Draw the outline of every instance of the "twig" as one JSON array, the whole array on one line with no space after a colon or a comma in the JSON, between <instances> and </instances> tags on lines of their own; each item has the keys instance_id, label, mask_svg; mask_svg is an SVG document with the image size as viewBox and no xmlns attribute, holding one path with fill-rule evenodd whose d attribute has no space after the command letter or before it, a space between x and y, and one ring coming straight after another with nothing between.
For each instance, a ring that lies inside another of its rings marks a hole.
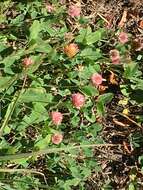
<instances>
[{"instance_id":1,"label":"twig","mask_svg":"<svg viewBox=\"0 0 143 190\"><path fill-rule=\"evenodd\" d=\"M96 14L101 18L108 24L110 24L110 22L99 13Z\"/></svg>"},{"instance_id":2,"label":"twig","mask_svg":"<svg viewBox=\"0 0 143 190\"><path fill-rule=\"evenodd\" d=\"M127 20L127 10L124 10L122 17L118 25L118 27L122 28L126 22Z\"/></svg>"},{"instance_id":3,"label":"twig","mask_svg":"<svg viewBox=\"0 0 143 190\"><path fill-rule=\"evenodd\" d=\"M142 129L143 129L142 126L137 123L137 122L130 118L126 115L122 113L118 112L117 111L118 114L124 117L137 126Z\"/></svg>"}]
</instances>

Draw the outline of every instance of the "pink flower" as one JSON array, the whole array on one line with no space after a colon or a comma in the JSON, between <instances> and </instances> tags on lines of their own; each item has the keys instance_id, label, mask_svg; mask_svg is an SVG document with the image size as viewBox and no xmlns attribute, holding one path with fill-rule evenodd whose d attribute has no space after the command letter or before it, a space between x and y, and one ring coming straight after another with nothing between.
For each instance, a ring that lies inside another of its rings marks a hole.
<instances>
[{"instance_id":1,"label":"pink flower","mask_svg":"<svg viewBox=\"0 0 143 190\"><path fill-rule=\"evenodd\" d=\"M72 17L76 17L80 16L81 8L79 5L75 4L76 5L70 5L68 11L68 15Z\"/></svg>"},{"instance_id":2,"label":"pink flower","mask_svg":"<svg viewBox=\"0 0 143 190\"><path fill-rule=\"evenodd\" d=\"M25 67L27 67L32 64L33 64L33 62L31 58L24 58L23 63Z\"/></svg>"},{"instance_id":3,"label":"pink flower","mask_svg":"<svg viewBox=\"0 0 143 190\"><path fill-rule=\"evenodd\" d=\"M54 111L56 112L53 112L51 113L52 121L55 125L60 125L63 119L63 117L62 113L58 112Z\"/></svg>"},{"instance_id":4,"label":"pink flower","mask_svg":"<svg viewBox=\"0 0 143 190\"><path fill-rule=\"evenodd\" d=\"M97 73L93 74L91 77L91 81L94 86L98 86L98 85L102 84L103 78L101 77L103 76Z\"/></svg>"},{"instance_id":5,"label":"pink flower","mask_svg":"<svg viewBox=\"0 0 143 190\"><path fill-rule=\"evenodd\" d=\"M112 61L113 64L119 64L120 62L120 54L118 50L114 49L110 51L110 57Z\"/></svg>"},{"instance_id":6,"label":"pink flower","mask_svg":"<svg viewBox=\"0 0 143 190\"><path fill-rule=\"evenodd\" d=\"M76 93L72 95L72 102L74 106L78 109L81 109L79 108L83 107L84 103L85 103L85 99L84 95L83 95L80 93Z\"/></svg>"},{"instance_id":7,"label":"pink flower","mask_svg":"<svg viewBox=\"0 0 143 190\"><path fill-rule=\"evenodd\" d=\"M56 144L57 145L61 143L63 139L63 135L59 133L54 134L52 135L52 139L51 139L53 144Z\"/></svg>"},{"instance_id":8,"label":"pink flower","mask_svg":"<svg viewBox=\"0 0 143 190\"><path fill-rule=\"evenodd\" d=\"M54 11L54 7L52 5L48 4L47 6L46 4L46 8L49 13L52 13Z\"/></svg>"},{"instance_id":9,"label":"pink flower","mask_svg":"<svg viewBox=\"0 0 143 190\"><path fill-rule=\"evenodd\" d=\"M128 37L127 33L123 32L122 32L120 33L119 34L118 39L120 43L124 44L128 42Z\"/></svg>"}]
</instances>

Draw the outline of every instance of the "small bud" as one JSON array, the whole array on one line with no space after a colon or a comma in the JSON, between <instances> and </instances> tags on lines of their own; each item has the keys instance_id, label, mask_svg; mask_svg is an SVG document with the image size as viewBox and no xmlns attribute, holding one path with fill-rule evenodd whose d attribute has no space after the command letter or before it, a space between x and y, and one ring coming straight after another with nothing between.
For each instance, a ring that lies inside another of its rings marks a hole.
<instances>
[{"instance_id":1,"label":"small bud","mask_svg":"<svg viewBox=\"0 0 143 190\"><path fill-rule=\"evenodd\" d=\"M72 95L72 102L74 106L78 109L80 109L82 106L83 108L83 106L85 103L85 99L84 95L83 95L79 93L76 93Z\"/></svg>"},{"instance_id":2,"label":"small bud","mask_svg":"<svg viewBox=\"0 0 143 190\"><path fill-rule=\"evenodd\" d=\"M63 139L63 135L59 133L55 134L52 135L52 139L51 139L53 144L56 144L57 145L61 143Z\"/></svg>"},{"instance_id":3,"label":"small bud","mask_svg":"<svg viewBox=\"0 0 143 190\"><path fill-rule=\"evenodd\" d=\"M74 4L76 5L70 5L68 11L68 15L72 17L79 17L81 12L81 8L80 5Z\"/></svg>"},{"instance_id":4,"label":"small bud","mask_svg":"<svg viewBox=\"0 0 143 190\"><path fill-rule=\"evenodd\" d=\"M66 55L70 58L74 57L79 51L79 49L77 45L78 44L72 43L70 44L65 46L64 51Z\"/></svg>"},{"instance_id":5,"label":"small bud","mask_svg":"<svg viewBox=\"0 0 143 190\"><path fill-rule=\"evenodd\" d=\"M55 125L60 125L63 119L63 117L62 113L58 112L54 111L56 112L53 112L51 113L52 121Z\"/></svg>"},{"instance_id":6,"label":"small bud","mask_svg":"<svg viewBox=\"0 0 143 190\"><path fill-rule=\"evenodd\" d=\"M33 65L33 60L30 58L24 58L23 63L25 67L27 67L31 65L32 63Z\"/></svg>"},{"instance_id":7,"label":"small bud","mask_svg":"<svg viewBox=\"0 0 143 190\"><path fill-rule=\"evenodd\" d=\"M98 86L98 85L102 84L103 78L101 77L103 76L97 73L93 74L91 77L91 81L94 86Z\"/></svg>"},{"instance_id":8,"label":"small bud","mask_svg":"<svg viewBox=\"0 0 143 190\"><path fill-rule=\"evenodd\" d=\"M118 39L121 44L124 44L128 42L128 37L127 33L123 32L122 32L120 33L119 34Z\"/></svg>"}]
</instances>

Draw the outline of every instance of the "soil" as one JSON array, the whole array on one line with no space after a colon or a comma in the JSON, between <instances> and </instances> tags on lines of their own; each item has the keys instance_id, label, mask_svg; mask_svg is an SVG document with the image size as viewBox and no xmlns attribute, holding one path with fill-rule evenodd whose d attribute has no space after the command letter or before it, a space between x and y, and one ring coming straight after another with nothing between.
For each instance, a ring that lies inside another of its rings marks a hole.
<instances>
[{"instance_id":1,"label":"soil","mask_svg":"<svg viewBox=\"0 0 143 190\"><path fill-rule=\"evenodd\" d=\"M135 124L135 114L143 114L143 109L129 105L130 117L126 118L118 114L118 112L122 112L122 107L116 104L122 97L121 93L117 88L115 93L117 94L112 102L108 105L107 112L107 116L101 121L104 127L104 130L102 135L104 139L107 143L122 144L122 147L109 147L105 149L101 149L95 153L98 158L102 164L102 173L97 174L93 174L92 178L87 181L86 190L97 190L102 188L102 184L104 184L108 181L110 181L111 189L119 190L123 190L128 189L127 187L130 181L131 173L136 173L137 175L139 184L143 183L143 177L140 171L140 167L138 161L138 156L143 154L143 148L135 148L131 147L130 142L131 136L138 133L143 135L143 129ZM142 39L143 33L143 29L140 25L140 21L142 21L143 17L143 0L102 0L98 1L88 0L82 0L82 11L83 15L91 18L91 25L95 26L99 18L109 22L107 26L113 30L119 29L120 22L122 18L125 11L127 13L125 22L123 23L122 30L126 32L131 33L134 39L138 38ZM137 189L143 189L142 185L138 185ZM113 87L111 86L111 89L116 89Z\"/></svg>"}]
</instances>

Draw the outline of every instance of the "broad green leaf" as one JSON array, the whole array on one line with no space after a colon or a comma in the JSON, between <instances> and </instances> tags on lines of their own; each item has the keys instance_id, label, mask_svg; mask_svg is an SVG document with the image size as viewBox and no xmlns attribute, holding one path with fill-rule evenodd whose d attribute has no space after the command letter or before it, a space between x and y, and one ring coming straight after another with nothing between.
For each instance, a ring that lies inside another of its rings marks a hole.
<instances>
[{"instance_id":1,"label":"broad green leaf","mask_svg":"<svg viewBox=\"0 0 143 190\"><path fill-rule=\"evenodd\" d=\"M62 96L66 96L71 94L71 91L68 89L63 89L65 90L60 90L59 89L58 94Z\"/></svg>"},{"instance_id":2,"label":"broad green leaf","mask_svg":"<svg viewBox=\"0 0 143 190\"><path fill-rule=\"evenodd\" d=\"M75 39L76 42L85 44L86 42L86 37L92 33L91 29L92 28L88 27L85 29L81 29L79 33L80 33Z\"/></svg>"},{"instance_id":3,"label":"broad green leaf","mask_svg":"<svg viewBox=\"0 0 143 190\"><path fill-rule=\"evenodd\" d=\"M14 73L11 69L11 67L15 62L16 61L20 59L24 54L25 56L25 51L26 50L22 49L20 50L16 52L15 52L2 60L1 63L3 63L5 67L4 68L4 72L10 74L14 74ZM18 64L20 64L19 62Z\"/></svg>"},{"instance_id":4,"label":"broad green leaf","mask_svg":"<svg viewBox=\"0 0 143 190\"><path fill-rule=\"evenodd\" d=\"M89 177L90 175L91 177L91 169L86 167L82 167L82 171L81 174L83 177L83 179L85 179Z\"/></svg>"},{"instance_id":5,"label":"broad green leaf","mask_svg":"<svg viewBox=\"0 0 143 190\"><path fill-rule=\"evenodd\" d=\"M92 124L91 126L96 132L100 132L102 130L103 126L101 124L95 123L96 124Z\"/></svg>"},{"instance_id":6,"label":"broad green leaf","mask_svg":"<svg viewBox=\"0 0 143 190\"><path fill-rule=\"evenodd\" d=\"M81 178L81 176L80 171L78 167L70 167L70 171L71 171L73 177L76 178Z\"/></svg>"},{"instance_id":7,"label":"broad green leaf","mask_svg":"<svg viewBox=\"0 0 143 190\"><path fill-rule=\"evenodd\" d=\"M92 49L93 48L87 48L83 50L82 50L80 54L80 56L84 58L84 59L97 60L102 57L102 55L100 49L96 49L94 52Z\"/></svg>"},{"instance_id":8,"label":"broad green leaf","mask_svg":"<svg viewBox=\"0 0 143 190\"><path fill-rule=\"evenodd\" d=\"M14 163L22 166L25 168L27 168L29 164L28 161L29 158L25 159L18 159L13 161Z\"/></svg>"},{"instance_id":9,"label":"broad green leaf","mask_svg":"<svg viewBox=\"0 0 143 190\"><path fill-rule=\"evenodd\" d=\"M77 127L79 123L80 119L79 117L75 115L75 116L71 118L71 121L72 127Z\"/></svg>"},{"instance_id":10,"label":"broad green leaf","mask_svg":"<svg viewBox=\"0 0 143 190\"><path fill-rule=\"evenodd\" d=\"M82 148L83 151L85 156L88 157L92 157L93 156L93 152L92 149L88 148Z\"/></svg>"},{"instance_id":11,"label":"broad green leaf","mask_svg":"<svg viewBox=\"0 0 143 190\"><path fill-rule=\"evenodd\" d=\"M0 182L0 186L1 190L15 190L17 189L13 188L9 185L5 183Z\"/></svg>"},{"instance_id":12,"label":"broad green leaf","mask_svg":"<svg viewBox=\"0 0 143 190\"><path fill-rule=\"evenodd\" d=\"M102 101L98 101L96 105L98 115L104 115L105 114L105 110L104 103Z\"/></svg>"},{"instance_id":13,"label":"broad green leaf","mask_svg":"<svg viewBox=\"0 0 143 190\"><path fill-rule=\"evenodd\" d=\"M20 26L22 24L24 19L24 15L22 14L19 15L13 19L11 20L11 24Z\"/></svg>"},{"instance_id":14,"label":"broad green leaf","mask_svg":"<svg viewBox=\"0 0 143 190\"><path fill-rule=\"evenodd\" d=\"M0 92L3 90L7 89L10 85L13 78L14 77L0 77Z\"/></svg>"},{"instance_id":15,"label":"broad green leaf","mask_svg":"<svg viewBox=\"0 0 143 190\"><path fill-rule=\"evenodd\" d=\"M36 52L47 53L51 52L52 51L52 47L49 45L50 44L41 40L39 41L38 41L34 49Z\"/></svg>"},{"instance_id":16,"label":"broad green leaf","mask_svg":"<svg viewBox=\"0 0 143 190\"><path fill-rule=\"evenodd\" d=\"M92 123L96 121L96 116L94 114L90 115L89 115L88 111L86 111L88 112L84 111L84 116L88 121Z\"/></svg>"},{"instance_id":17,"label":"broad green leaf","mask_svg":"<svg viewBox=\"0 0 143 190\"><path fill-rule=\"evenodd\" d=\"M38 123L48 118L47 110L45 108L41 103L35 103L32 111L30 115L29 116L27 115L24 116L23 121L28 125L35 123Z\"/></svg>"},{"instance_id":18,"label":"broad green leaf","mask_svg":"<svg viewBox=\"0 0 143 190\"><path fill-rule=\"evenodd\" d=\"M48 135L44 138L40 140L36 143L35 142L35 147L38 147L39 149L43 149L47 147L50 142L51 138L51 134Z\"/></svg>"},{"instance_id":19,"label":"broad green leaf","mask_svg":"<svg viewBox=\"0 0 143 190\"><path fill-rule=\"evenodd\" d=\"M16 60L16 56L15 55L11 55L7 57L2 61L4 63L6 67L10 67Z\"/></svg>"},{"instance_id":20,"label":"broad green leaf","mask_svg":"<svg viewBox=\"0 0 143 190\"><path fill-rule=\"evenodd\" d=\"M107 94L100 95L98 98L97 104L96 105L98 114L100 115L104 115L105 113L105 106L104 108L105 104L109 103L112 99L113 98L113 94L111 93L105 93Z\"/></svg>"},{"instance_id":21,"label":"broad green leaf","mask_svg":"<svg viewBox=\"0 0 143 190\"><path fill-rule=\"evenodd\" d=\"M6 45L1 43L0 46L0 52L1 52L7 48L7 46Z\"/></svg>"},{"instance_id":22,"label":"broad green leaf","mask_svg":"<svg viewBox=\"0 0 143 190\"><path fill-rule=\"evenodd\" d=\"M17 127L17 131L19 131L26 130L24 129L31 125L42 122L43 121L47 120L48 116L48 114L46 108L45 109L46 104L41 103L38 102L34 103L34 105L32 111L30 115L25 115L24 118L23 118L21 123L19 123L19 125Z\"/></svg>"},{"instance_id":23,"label":"broad green leaf","mask_svg":"<svg viewBox=\"0 0 143 190\"><path fill-rule=\"evenodd\" d=\"M125 78L130 79L132 78L137 74L138 70L138 64L133 62L132 63L125 65L124 72L124 74Z\"/></svg>"},{"instance_id":24,"label":"broad green leaf","mask_svg":"<svg viewBox=\"0 0 143 190\"><path fill-rule=\"evenodd\" d=\"M86 41L87 45L90 45L94 43L99 41L100 39L101 41L102 34L102 30L98 30L96 31L91 33L86 36Z\"/></svg>"},{"instance_id":25,"label":"broad green leaf","mask_svg":"<svg viewBox=\"0 0 143 190\"><path fill-rule=\"evenodd\" d=\"M143 80L141 79L135 78L132 80L130 81L135 83L135 85L133 85L130 87L134 86L134 90L143 90Z\"/></svg>"},{"instance_id":26,"label":"broad green leaf","mask_svg":"<svg viewBox=\"0 0 143 190\"><path fill-rule=\"evenodd\" d=\"M51 25L53 24L49 22L51 21L49 21L41 23L43 31L45 32L49 32L47 33L52 37L57 36L55 35L59 32Z\"/></svg>"},{"instance_id":27,"label":"broad green leaf","mask_svg":"<svg viewBox=\"0 0 143 190\"><path fill-rule=\"evenodd\" d=\"M98 90L94 87L92 85L88 85L86 86L81 89L83 93L87 95L88 96L98 96L99 94Z\"/></svg>"},{"instance_id":28,"label":"broad green leaf","mask_svg":"<svg viewBox=\"0 0 143 190\"><path fill-rule=\"evenodd\" d=\"M69 179L65 181L64 182L63 186L64 190L72 190L71 186L72 188L72 186L76 186L80 183L81 179L77 178L72 178L74 179Z\"/></svg>"},{"instance_id":29,"label":"broad green leaf","mask_svg":"<svg viewBox=\"0 0 143 190\"><path fill-rule=\"evenodd\" d=\"M100 95L98 98L98 102L103 102L104 104L108 103L112 100L113 96L113 94L111 93L105 93L107 94Z\"/></svg>"},{"instance_id":30,"label":"broad green leaf","mask_svg":"<svg viewBox=\"0 0 143 190\"><path fill-rule=\"evenodd\" d=\"M40 32L42 28L41 29L41 25L39 21L38 20L34 20L34 21L30 28L30 35L29 40L31 41L32 40L36 40L37 39Z\"/></svg>"},{"instance_id":31,"label":"broad green leaf","mask_svg":"<svg viewBox=\"0 0 143 190\"><path fill-rule=\"evenodd\" d=\"M53 98L52 94L48 93L46 93L45 89L40 87L36 87L38 88L30 88L28 89L24 92L23 93L20 97L19 102L38 102L49 103L51 102Z\"/></svg>"}]
</instances>

